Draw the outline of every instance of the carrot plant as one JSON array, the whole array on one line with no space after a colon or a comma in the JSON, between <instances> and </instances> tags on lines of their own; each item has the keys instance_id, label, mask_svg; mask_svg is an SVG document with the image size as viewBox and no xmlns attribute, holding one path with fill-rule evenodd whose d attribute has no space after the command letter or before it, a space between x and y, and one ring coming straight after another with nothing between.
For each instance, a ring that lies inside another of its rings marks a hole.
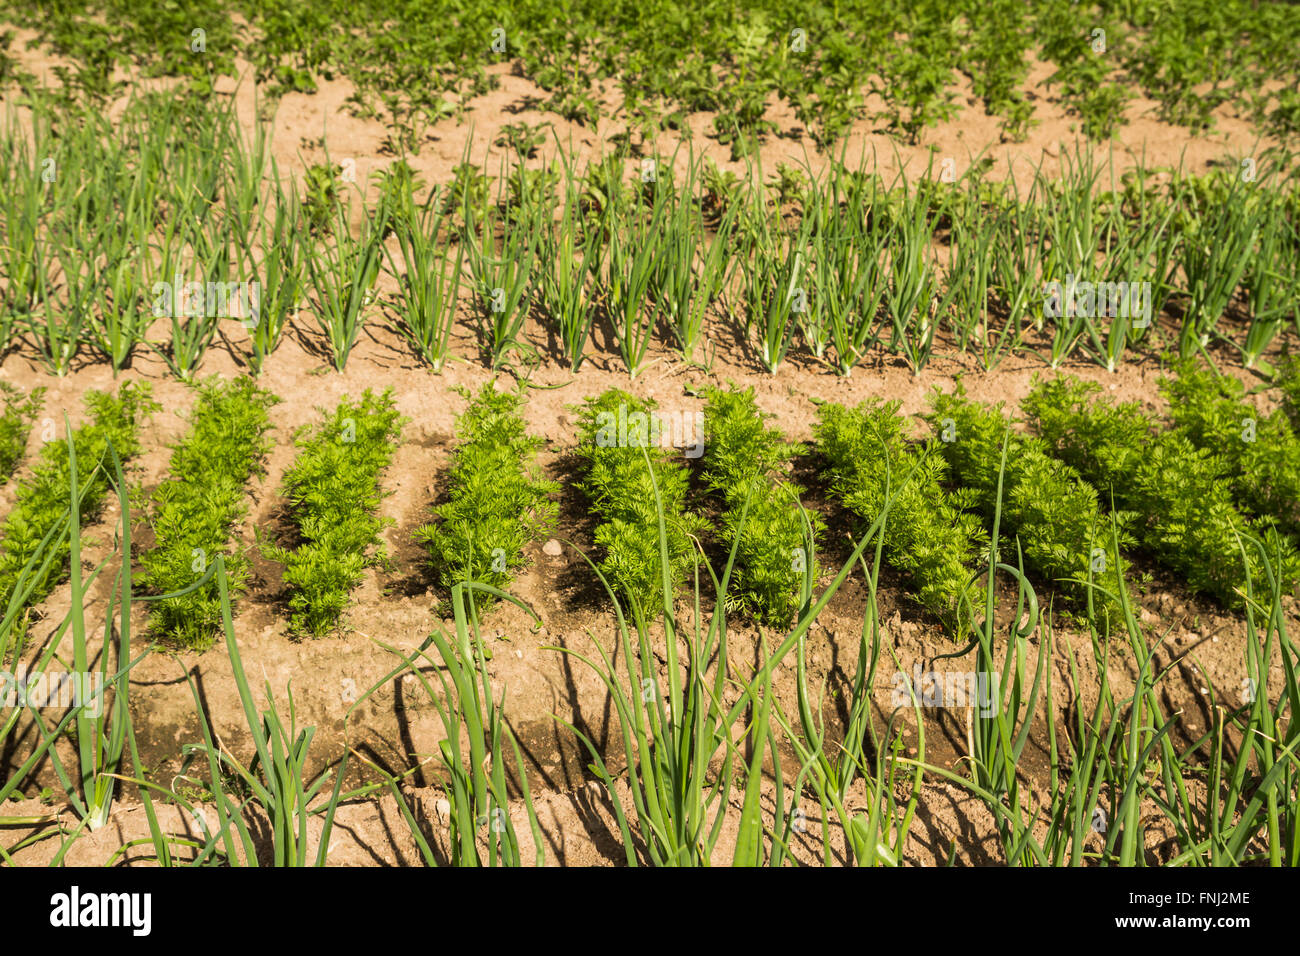
<instances>
[{"instance_id":1,"label":"carrot plant","mask_svg":"<svg viewBox=\"0 0 1300 956\"><path fill-rule=\"evenodd\" d=\"M241 377L225 383L215 377L195 386L196 399L187 436L174 449L169 466L170 476L153 493L148 516L155 535L155 547L143 555L141 585L153 593L187 591L183 595L154 602L151 623L156 635L186 647L203 649L210 645L220 630L221 601L211 577L204 586L189 591L188 587L203 576L217 555L224 555L230 598L238 595L246 585L249 563L232 545L232 534L246 510L245 487L270 449L268 409L280 399L254 385L252 379Z\"/></svg>"},{"instance_id":2,"label":"carrot plant","mask_svg":"<svg viewBox=\"0 0 1300 956\"><path fill-rule=\"evenodd\" d=\"M749 608L760 622L786 628L812 592L807 583L817 580L816 541L823 529L821 520L803 509L800 498L804 490L783 477L790 459L804 452L804 447L788 442L778 430L768 427L755 402L753 389L709 389L704 414L704 441L703 476L710 490L720 495L726 505L721 538L735 554L735 602Z\"/></svg>"},{"instance_id":3,"label":"carrot plant","mask_svg":"<svg viewBox=\"0 0 1300 956\"><path fill-rule=\"evenodd\" d=\"M1239 605L1247 575L1257 579L1263 574L1258 555L1239 546L1244 534L1267 539L1277 575L1285 583L1300 579L1300 554L1274 532L1267 534L1234 505L1232 485L1220 456L1194 445L1186 433L1161 429L1136 401L1116 404L1099 396L1101 386L1068 377L1040 380L1022 405L1053 454L1076 467L1120 507L1136 516L1135 530L1143 545L1162 563L1179 573L1194 590L1211 593L1227 605Z\"/></svg>"},{"instance_id":4,"label":"carrot plant","mask_svg":"<svg viewBox=\"0 0 1300 956\"><path fill-rule=\"evenodd\" d=\"M912 578L919 588L918 601L958 634L978 601L970 568L985 533L980 520L967 512L978 504L974 491L968 488L946 493L947 465L933 441L918 449L908 445L905 420L898 413L900 401L882 402L876 399L852 409L830 402L820 407L814 433L817 448L826 460L825 474L837 499L863 522L874 522L889 502L883 532L886 560Z\"/></svg>"},{"instance_id":5,"label":"carrot plant","mask_svg":"<svg viewBox=\"0 0 1300 956\"><path fill-rule=\"evenodd\" d=\"M0 414L0 487L9 481L24 454L30 429L44 402L45 387L37 387L24 395L21 390L7 382L0 382L0 399L3 403L3 410Z\"/></svg>"},{"instance_id":6,"label":"carrot plant","mask_svg":"<svg viewBox=\"0 0 1300 956\"><path fill-rule=\"evenodd\" d=\"M459 439L449 477L449 502L434 510L439 522L418 529L414 536L430 548L432 568L445 589L466 581L481 582L498 589L506 587L524 560L524 545L547 532L557 511L550 496L559 490L557 483L540 480L536 475L535 456L545 440L528 436L519 411L525 401L520 393L499 392L488 382L476 396L463 388L459 392L472 403L456 422ZM470 591L475 611L484 607L492 598L493 591Z\"/></svg>"},{"instance_id":7,"label":"carrot plant","mask_svg":"<svg viewBox=\"0 0 1300 956\"><path fill-rule=\"evenodd\" d=\"M695 551L694 538L703 531L704 521L685 509L690 480L685 465L673 460L673 453L657 445L653 400L640 400L614 388L588 401L579 409L580 439L577 453L586 466L578 488L587 496L600 520L595 532L595 543L605 552L599 567L630 605L634 615L648 615L661 601L660 549L655 527L655 488L661 498L668 536L669 581L675 587L682 583Z\"/></svg>"},{"instance_id":8,"label":"carrot plant","mask_svg":"<svg viewBox=\"0 0 1300 956\"><path fill-rule=\"evenodd\" d=\"M1117 621L1121 555L1112 538L1096 491L1076 469L1049 456L1047 444L1014 431L1002 411L1002 405L988 406L967 398L961 384L951 395L936 390L931 397L931 410L926 417L940 439L940 446L956 481L968 488L983 511L991 518L998 509L1008 531L1015 535L1029 569L1062 586L1079 605ZM1005 443L1008 464L1004 474L999 470ZM1119 549L1132 541L1121 529Z\"/></svg>"},{"instance_id":9,"label":"carrot plant","mask_svg":"<svg viewBox=\"0 0 1300 956\"><path fill-rule=\"evenodd\" d=\"M1237 501L1266 524L1275 522L1282 531L1294 537L1300 532L1300 439L1281 408L1264 417L1246 398L1244 386L1236 379L1186 361L1179 366L1176 375L1161 378L1160 390L1168 401L1171 420L1198 447L1224 458Z\"/></svg>"},{"instance_id":10,"label":"carrot plant","mask_svg":"<svg viewBox=\"0 0 1300 956\"><path fill-rule=\"evenodd\" d=\"M30 476L18 484L15 504L2 525L3 550L0 554L0 607L12 610L20 578L27 577L26 603L31 604L44 598L67 569L69 545L64 541L49 551L37 568L27 568L28 562L40 551L42 541L52 532L69 508L69 478L72 462L67 441L51 441L44 446ZM70 435L81 470L77 514L82 521L96 514L109 488L108 471L102 466L110 444L123 461L139 453L139 428L159 406L151 399L149 385L127 382L120 387L116 396L92 390L85 393L84 401L90 418Z\"/></svg>"},{"instance_id":11,"label":"carrot plant","mask_svg":"<svg viewBox=\"0 0 1300 956\"><path fill-rule=\"evenodd\" d=\"M284 581L290 592L291 624L294 630L319 637L338 626L351 592L360 581L364 570L383 561L384 555L378 533L387 523L375 514L384 495L379 478L392 459L404 421L395 408L390 390L377 397L367 389L356 403L345 396L325 420L301 430L296 437L299 455L285 476L283 490L299 541L296 545L272 545L265 549L268 556L284 564Z\"/></svg>"}]
</instances>

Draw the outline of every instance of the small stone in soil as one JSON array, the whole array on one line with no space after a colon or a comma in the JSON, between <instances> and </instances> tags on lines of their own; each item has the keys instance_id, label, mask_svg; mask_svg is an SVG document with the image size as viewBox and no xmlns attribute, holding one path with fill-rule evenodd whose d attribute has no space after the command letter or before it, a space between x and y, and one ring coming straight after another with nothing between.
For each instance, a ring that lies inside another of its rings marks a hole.
<instances>
[{"instance_id":1,"label":"small stone in soil","mask_svg":"<svg viewBox=\"0 0 1300 956\"><path fill-rule=\"evenodd\" d=\"M545 543L542 550L546 554L550 556L558 556L562 554L562 544L556 539L552 538Z\"/></svg>"}]
</instances>

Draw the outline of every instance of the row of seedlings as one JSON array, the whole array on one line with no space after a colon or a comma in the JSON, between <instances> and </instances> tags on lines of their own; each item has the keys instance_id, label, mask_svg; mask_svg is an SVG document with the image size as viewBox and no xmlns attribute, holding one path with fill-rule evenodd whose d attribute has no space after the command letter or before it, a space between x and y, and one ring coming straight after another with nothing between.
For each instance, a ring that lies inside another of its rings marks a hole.
<instances>
[{"instance_id":1,"label":"row of seedlings","mask_svg":"<svg viewBox=\"0 0 1300 956\"><path fill-rule=\"evenodd\" d=\"M69 511L73 481L70 448L76 456L78 513L82 522L96 514L105 500L114 468L109 451L110 444L121 462L126 462L140 451L139 428L159 408L147 383L123 383L116 396L95 390L87 391L83 400L90 418L71 433L71 442L53 439L44 445L29 477L18 483L15 503L0 529L0 617L45 598L66 570L70 552L69 539L59 537L59 529ZM46 536L52 536L53 546L41 549ZM34 559L39 553L44 555L38 566Z\"/></svg>"},{"instance_id":2,"label":"row of seedlings","mask_svg":"<svg viewBox=\"0 0 1300 956\"><path fill-rule=\"evenodd\" d=\"M520 411L524 399L519 392L499 392L488 382L476 396L464 388L459 391L471 404L457 420L459 443L453 453L448 502L433 510L438 522L419 528L414 536L429 549L431 567L441 587L448 589L461 582L476 581L502 590L524 562L524 546L550 531L558 509L551 496L560 490L557 483L538 479L535 456L545 440L527 435ZM480 611L494 600L489 592L473 590L471 607Z\"/></svg>"},{"instance_id":3,"label":"row of seedlings","mask_svg":"<svg viewBox=\"0 0 1300 956\"><path fill-rule=\"evenodd\" d=\"M696 541L705 526L702 519L685 508L689 487L689 471L676 454L664 447L664 422L652 400L641 400L619 389L611 389L578 408L580 436L577 454L585 466L579 487L600 520L595 532L595 543L604 552L598 568L614 592L625 599L638 623L652 619L651 608L664 606L664 569L661 557L660 519L665 531L668 583L673 592L681 585L696 559Z\"/></svg>"},{"instance_id":4,"label":"row of seedlings","mask_svg":"<svg viewBox=\"0 0 1300 956\"><path fill-rule=\"evenodd\" d=\"M1128 566L1121 563L1121 552L1133 542L1121 513L1113 524L1103 511L1095 488L1073 467L1049 455L1047 443L1018 432L1004 414L1002 402L991 406L968 398L960 384L952 394L935 391L927 418L940 440L940 446L956 481L968 489L988 517L1000 516L1000 532L1015 534L1026 569L1063 586L1066 593L1100 621L1122 621L1121 591Z\"/></svg>"},{"instance_id":5,"label":"row of seedlings","mask_svg":"<svg viewBox=\"0 0 1300 956\"><path fill-rule=\"evenodd\" d=\"M388 522L376 513L384 495L379 479L395 453L404 420L395 408L390 389L377 397L368 388L357 403L344 396L334 411L322 421L300 430L294 439L301 451L284 478L282 491L299 540L294 546L270 545L265 553L284 565L283 580L290 593L291 627L294 632L320 636L338 627L352 590L359 584L365 570L386 560L379 532Z\"/></svg>"},{"instance_id":6,"label":"row of seedlings","mask_svg":"<svg viewBox=\"0 0 1300 956\"><path fill-rule=\"evenodd\" d=\"M31 427L43 404L45 388L39 387L26 394L7 382L0 382L0 400L3 404L3 410L0 414L0 487L8 482L23 457Z\"/></svg>"},{"instance_id":7,"label":"row of seedlings","mask_svg":"<svg viewBox=\"0 0 1300 956\"><path fill-rule=\"evenodd\" d=\"M971 512L979 503L975 490L967 487L947 492L948 464L933 440L917 447L907 441L907 421L898 413L902 402L874 400L849 408L831 402L820 407L813 435L824 460L823 473L834 497L868 527L888 507L883 533L884 555L891 565L907 575L918 589L918 601L956 635L980 600L971 568L987 538L981 520Z\"/></svg>"},{"instance_id":8,"label":"row of seedlings","mask_svg":"<svg viewBox=\"0 0 1300 956\"><path fill-rule=\"evenodd\" d=\"M736 558L727 599L733 607L745 607L759 622L785 628L810 599L817 572L816 561L817 539L823 530L821 519L804 510L799 499L805 490L783 477L792 458L805 452L803 446L790 443L780 431L765 424L765 417L757 408L752 387L742 391L709 388L704 413L704 441L703 476L710 491L720 496L726 508L722 524L722 538Z\"/></svg>"},{"instance_id":9,"label":"row of seedlings","mask_svg":"<svg viewBox=\"0 0 1300 956\"><path fill-rule=\"evenodd\" d=\"M1273 529L1253 521L1234 504L1234 487L1225 458L1195 445L1184 431L1165 429L1135 401L1117 403L1099 395L1101 386L1067 376L1038 381L1022 405L1054 455L1074 466L1135 518L1134 528L1144 547L1162 564L1181 575L1193 590L1210 594L1229 606L1241 605L1240 590L1247 580L1265 581L1260 554L1242 538L1247 534L1265 539L1275 572L1288 588L1300 575L1300 554Z\"/></svg>"},{"instance_id":10,"label":"row of seedlings","mask_svg":"<svg viewBox=\"0 0 1300 956\"><path fill-rule=\"evenodd\" d=\"M1196 446L1224 458L1236 502L1264 524L1275 524L1282 532L1293 537L1300 533L1300 438L1282 408L1262 417L1247 399L1241 382L1230 376L1216 375L1212 370L1184 362L1176 375L1163 378L1158 386L1169 404L1169 415L1174 425Z\"/></svg>"},{"instance_id":11,"label":"row of seedlings","mask_svg":"<svg viewBox=\"0 0 1300 956\"><path fill-rule=\"evenodd\" d=\"M230 596L244 591L249 569L247 558L231 541L236 528L246 511L245 486L258 473L271 446L266 434L271 428L269 409L280 400L245 377L226 382L213 378L194 386L197 393L187 436L172 450L168 477L155 491L149 504L156 545L142 557L142 585L157 595L186 592L154 602L151 625L155 634L182 646L199 649L209 646L220 632L222 607L215 576L195 590L185 590L203 576L218 554L224 555Z\"/></svg>"}]
</instances>

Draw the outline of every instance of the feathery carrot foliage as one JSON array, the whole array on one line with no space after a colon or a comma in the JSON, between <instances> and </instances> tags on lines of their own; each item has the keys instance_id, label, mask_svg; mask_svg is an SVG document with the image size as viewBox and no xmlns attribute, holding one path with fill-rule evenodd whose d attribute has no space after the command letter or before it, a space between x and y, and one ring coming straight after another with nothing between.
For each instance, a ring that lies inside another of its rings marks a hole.
<instances>
[{"instance_id":1,"label":"feathery carrot foliage","mask_svg":"<svg viewBox=\"0 0 1300 956\"><path fill-rule=\"evenodd\" d=\"M805 452L803 446L789 443L779 430L768 427L755 402L753 387L746 390L710 388L704 412L705 449L703 474L709 488L721 495L727 507L723 520L723 541L736 550L734 602L748 606L759 620L777 627L787 626L806 598L803 585L817 580L816 541L823 528L820 518L805 511L799 501L804 490L783 477L790 459Z\"/></svg>"},{"instance_id":2,"label":"feathery carrot foliage","mask_svg":"<svg viewBox=\"0 0 1300 956\"><path fill-rule=\"evenodd\" d=\"M601 520L595 531L595 542L605 552L599 567L620 595L629 600L635 614L646 615L663 602L661 560L656 494L662 501L662 517L666 526L670 581L676 589L693 563L696 537L703 531L704 521L685 507L690 483L687 468L659 445L653 400L643 400L613 388L579 407L580 439L578 453L587 469L579 485Z\"/></svg>"},{"instance_id":3,"label":"feathery carrot foliage","mask_svg":"<svg viewBox=\"0 0 1300 956\"><path fill-rule=\"evenodd\" d=\"M488 382L475 398L466 388L457 390L472 404L456 421L461 443L456 447L450 477L450 501L435 511L438 522L418 529L414 537L429 546L432 566L442 587L449 589L459 582L477 582L504 589L523 562L523 546L548 531L558 510L550 495L560 490L557 483L537 479L535 457L544 440L526 435L525 424L519 412L524 400L520 393L499 392ZM469 593L475 609L482 609L494 600L492 593L472 588Z\"/></svg>"},{"instance_id":4,"label":"feathery carrot foliage","mask_svg":"<svg viewBox=\"0 0 1300 956\"><path fill-rule=\"evenodd\" d=\"M384 494L379 479L395 452L404 420L395 408L390 389L376 397L368 388L357 403L345 396L324 421L300 431L296 440L301 452L285 477L283 493L302 543L296 547L270 546L266 554L284 564L284 581L290 591L291 624L295 631L321 636L338 626L352 590L360 583L364 570L382 562L385 556L378 532L388 523L376 513Z\"/></svg>"},{"instance_id":5,"label":"feathery carrot foliage","mask_svg":"<svg viewBox=\"0 0 1300 956\"><path fill-rule=\"evenodd\" d=\"M210 562L223 554L231 599L244 589L249 567L244 555L232 547L232 532L246 511L245 487L271 448L265 433L271 428L268 409L280 400L245 376L226 383L214 378L196 385L197 398L188 435L175 447L170 464L170 477L154 491L149 511L157 545L142 557L142 585L157 595L180 591L204 576ZM221 632L221 597L212 577L201 588L153 603L152 624L156 634L187 647L206 648Z\"/></svg>"},{"instance_id":6,"label":"feathery carrot foliage","mask_svg":"<svg viewBox=\"0 0 1300 956\"><path fill-rule=\"evenodd\" d=\"M40 555L42 541L69 514L70 460L67 441L57 440L46 443L30 477L19 483L15 505L0 528L3 549L0 553L0 608L7 608L15 596L15 589L29 560ZM109 488L109 472L100 466L110 442L124 462L140 451L138 431L141 424L161 406L152 400L149 384L127 382L121 386L116 396L93 390L85 392L84 402L91 418L71 434L76 455L79 480L79 514L83 522L97 512ZM39 601L49 593L67 568L69 544L61 538L52 549L46 551L40 565L28 579L27 603Z\"/></svg>"},{"instance_id":7,"label":"feathery carrot foliage","mask_svg":"<svg viewBox=\"0 0 1300 956\"><path fill-rule=\"evenodd\" d=\"M889 511L884 530L885 555L892 565L909 575L919 587L918 600L954 633L961 628L963 602L969 602L966 616L981 600L971 570L986 536L981 520L968 512L979 504L973 488L944 491L949 471L945 460L933 440L918 448L907 443L905 420L899 415L900 401L871 400L851 409L831 402L820 407L814 432L817 446L826 459L825 473L836 498L862 521L873 523L888 501Z\"/></svg>"}]
</instances>

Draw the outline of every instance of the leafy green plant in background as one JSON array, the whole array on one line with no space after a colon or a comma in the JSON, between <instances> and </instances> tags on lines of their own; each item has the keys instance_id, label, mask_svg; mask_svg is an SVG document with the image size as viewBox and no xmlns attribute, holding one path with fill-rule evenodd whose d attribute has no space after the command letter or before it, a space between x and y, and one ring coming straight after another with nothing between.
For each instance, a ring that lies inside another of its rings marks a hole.
<instances>
[{"instance_id":1,"label":"leafy green plant in background","mask_svg":"<svg viewBox=\"0 0 1300 956\"><path fill-rule=\"evenodd\" d=\"M0 382L0 399L3 403L3 410L0 414L0 486L4 485L13 475L25 452L28 436L32 425L44 402L45 387L37 387L24 394L21 390L7 382Z\"/></svg>"},{"instance_id":2,"label":"leafy green plant in background","mask_svg":"<svg viewBox=\"0 0 1300 956\"><path fill-rule=\"evenodd\" d=\"M497 392L490 382L475 396L465 389L459 391L472 404L456 421L459 439L449 477L449 502L434 510L438 522L418 529L414 536L430 549L430 562L442 587L449 589L461 582L481 582L500 590L509 584L514 572L524 563L523 546L547 532L557 511L550 496L559 490L558 484L537 478L535 456L545 440L528 436L520 412L524 399L520 393ZM492 591L470 592L475 611L491 601Z\"/></svg>"},{"instance_id":3,"label":"leafy green plant in background","mask_svg":"<svg viewBox=\"0 0 1300 956\"><path fill-rule=\"evenodd\" d=\"M784 477L790 459L805 452L802 446L789 443L779 431L766 425L755 402L753 389L732 389L708 389L704 417L703 477L710 490L720 495L725 503L721 540L734 554L735 601L748 607L759 621L777 627L788 627L801 606L806 582L817 580L817 538L823 530L821 519L803 509L800 499L804 490Z\"/></svg>"},{"instance_id":4,"label":"leafy green plant in background","mask_svg":"<svg viewBox=\"0 0 1300 956\"><path fill-rule=\"evenodd\" d=\"M320 636L338 627L352 590L360 581L364 570L381 562L384 556L378 532L387 524L376 512L384 496L379 476L392 460L404 419L397 413L389 390L376 397L368 388L358 402L345 397L320 423L302 428L296 437L299 455L284 477L283 493L299 544L267 546L266 555L284 564L284 582L290 594L291 624L295 631Z\"/></svg>"},{"instance_id":5,"label":"leafy green plant in background","mask_svg":"<svg viewBox=\"0 0 1300 956\"><path fill-rule=\"evenodd\" d=\"M181 591L202 577L218 555L224 555L229 599L239 594L247 584L248 562L232 544L232 534L246 510L245 487L271 448L265 433L271 428L268 409L280 400L243 377L227 382L214 378L195 386L196 398L187 435L174 449L169 467L170 475L151 495L149 514L156 545L142 556L141 586L154 593ZM156 635L187 647L204 649L220 631L221 598L211 577L206 585L178 597L159 599L153 606L151 623Z\"/></svg>"},{"instance_id":6,"label":"leafy green plant in background","mask_svg":"<svg viewBox=\"0 0 1300 956\"><path fill-rule=\"evenodd\" d=\"M315 164L307 168L304 183L304 189L301 205L307 223L313 232L325 232L333 228L337 222L342 200L339 194L338 178L343 168L335 164Z\"/></svg>"},{"instance_id":7,"label":"leafy green plant in background","mask_svg":"<svg viewBox=\"0 0 1300 956\"><path fill-rule=\"evenodd\" d=\"M863 522L875 521L889 502L883 533L884 554L890 563L910 576L919 588L917 599L957 635L961 633L978 600L970 569L985 534L980 520L967 512L979 504L974 489L965 488L946 493L947 466L933 441L918 449L908 445L905 420L897 413L902 403L875 400L851 409L831 402L820 406L814 432L816 447L823 457L834 496Z\"/></svg>"}]
</instances>

